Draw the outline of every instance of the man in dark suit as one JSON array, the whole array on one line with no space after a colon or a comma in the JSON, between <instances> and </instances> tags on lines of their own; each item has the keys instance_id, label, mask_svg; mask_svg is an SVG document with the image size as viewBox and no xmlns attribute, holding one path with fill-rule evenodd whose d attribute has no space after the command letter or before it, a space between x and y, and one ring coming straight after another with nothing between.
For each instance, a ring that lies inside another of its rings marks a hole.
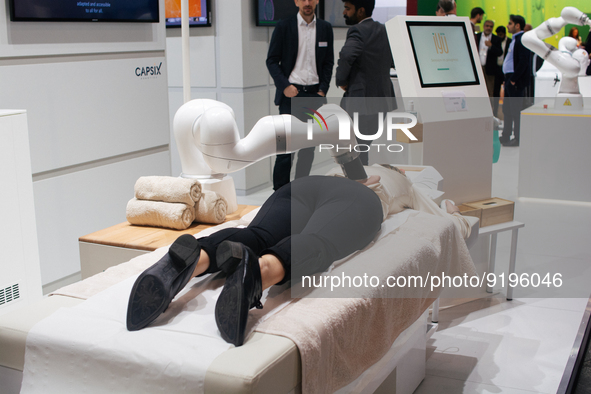
<instances>
[{"instance_id":1,"label":"man in dark suit","mask_svg":"<svg viewBox=\"0 0 591 394\"><path fill-rule=\"evenodd\" d=\"M503 105L504 121L504 128L500 139L502 146L519 146L520 126L520 113L524 106L525 89L529 86L531 79L531 70L532 66L531 57L531 51L522 45L523 28L525 25L525 19L519 15L510 15L510 20L507 26L508 32L513 34L513 38L503 64L503 72L505 75L505 97ZM512 132L514 136L514 140L510 140Z\"/></svg>"},{"instance_id":2,"label":"man in dark suit","mask_svg":"<svg viewBox=\"0 0 591 394\"><path fill-rule=\"evenodd\" d=\"M510 44L512 40L506 34L506 27L501 25L497 27L495 31L497 35L500 40L500 44L502 49L502 55L497 58L497 62L498 66L496 72L494 84L493 95L494 99L493 104L493 112L494 116L498 116L499 100L501 92L501 87L503 84L505 78L502 69L503 63L506 56L508 52Z\"/></svg>"},{"instance_id":3,"label":"man in dark suit","mask_svg":"<svg viewBox=\"0 0 591 394\"><path fill-rule=\"evenodd\" d=\"M291 101L292 97L310 97L316 108L326 102L325 96L329 88L334 62L332 26L327 22L316 18L314 14L318 0L294 0L299 9L297 14L278 23L273 33L269 48L266 64L276 87L275 104L279 106L280 114L292 114ZM294 154L277 155L273 175L273 186L276 191L290 181L290 172ZM295 178L309 175L314 156L314 147L299 150ZM305 115L303 110L293 114L301 120L306 121Z\"/></svg>"},{"instance_id":4,"label":"man in dark suit","mask_svg":"<svg viewBox=\"0 0 591 394\"><path fill-rule=\"evenodd\" d=\"M483 32L476 34L475 39L486 83L486 85L489 97L494 98L494 84L495 76L499 67L497 63L498 57L503 54L501 46L501 39L492 33L494 26L494 22L491 20L486 20L483 25Z\"/></svg>"},{"instance_id":5,"label":"man in dark suit","mask_svg":"<svg viewBox=\"0 0 591 394\"><path fill-rule=\"evenodd\" d=\"M378 112L387 112L395 109L395 100L386 98L394 98L394 91L390 75L390 69L393 65L392 55L386 31L385 26L371 18L372 13L375 6L375 0L351 0L344 2L344 15L347 25L354 25L348 30L346 41L340 52L336 74L336 84L345 91L341 105L353 118L353 112L359 112L359 131L365 135L375 134L378 128ZM363 164L368 165L368 152L362 152L360 156ZM371 141L358 139L358 143L371 145ZM369 101L353 98L381 98Z\"/></svg>"}]
</instances>

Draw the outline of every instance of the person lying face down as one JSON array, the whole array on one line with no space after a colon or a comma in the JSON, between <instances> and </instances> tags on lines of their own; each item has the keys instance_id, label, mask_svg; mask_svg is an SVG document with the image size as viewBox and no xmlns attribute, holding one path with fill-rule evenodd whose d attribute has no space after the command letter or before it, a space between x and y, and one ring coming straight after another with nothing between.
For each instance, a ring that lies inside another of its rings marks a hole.
<instances>
[{"instance_id":1,"label":"person lying face down","mask_svg":"<svg viewBox=\"0 0 591 394\"><path fill-rule=\"evenodd\" d=\"M155 320L168 306L173 299L193 277L222 271L226 280L215 307L216 323L224 340L237 346L243 345L248 312L252 307L261 308L262 291L271 286L291 280L292 266L305 276L324 271L334 262L366 246L375 238L384 218L392 212L424 205L421 193L416 191L403 172L396 168L366 167L370 176L360 182L337 176L311 176L297 179L275 191L263 205L247 228L227 228L198 240L187 234L180 236L171 246L168 252L163 258L140 274L133 286L128 303L127 328L131 331L140 330ZM428 209L434 209L445 215L431 200L434 207L426 205ZM293 254L291 249L299 251Z\"/></svg>"}]
</instances>

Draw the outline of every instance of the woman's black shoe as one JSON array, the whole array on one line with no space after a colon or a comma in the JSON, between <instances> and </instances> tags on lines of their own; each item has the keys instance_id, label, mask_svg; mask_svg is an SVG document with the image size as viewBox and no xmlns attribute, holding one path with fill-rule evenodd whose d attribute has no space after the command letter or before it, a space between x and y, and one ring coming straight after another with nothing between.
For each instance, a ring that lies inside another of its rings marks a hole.
<instances>
[{"instance_id":1,"label":"woman's black shoe","mask_svg":"<svg viewBox=\"0 0 591 394\"><path fill-rule=\"evenodd\" d=\"M155 320L165 310L176 295L189 281L199 259L201 249L197 240L192 235L186 234L179 237L171 246L168 253L156 263L144 271L137 279L131 291L127 313L127 329L131 331L140 330Z\"/></svg>"},{"instance_id":2,"label":"woman's black shoe","mask_svg":"<svg viewBox=\"0 0 591 394\"><path fill-rule=\"evenodd\" d=\"M244 338L248 314L249 310L254 307L261 309L262 305L260 301L262 294L262 282L259 261L259 257L248 247L240 243L225 241L218 246L216 257L217 263L219 268L228 274L224 287L217 301L215 311L216 323L224 340L237 346L241 346L244 342Z\"/></svg>"}]
</instances>

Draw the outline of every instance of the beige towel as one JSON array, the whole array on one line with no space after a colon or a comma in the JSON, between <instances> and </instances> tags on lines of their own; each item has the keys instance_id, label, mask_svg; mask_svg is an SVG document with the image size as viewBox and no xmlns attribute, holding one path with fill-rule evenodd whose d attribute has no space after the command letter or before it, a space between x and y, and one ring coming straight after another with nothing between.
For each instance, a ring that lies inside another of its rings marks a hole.
<instances>
[{"instance_id":1,"label":"beige towel","mask_svg":"<svg viewBox=\"0 0 591 394\"><path fill-rule=\"evenodd\" d=\"M171 228L179 230L183 230L189 227L194 219L194 206L181 203L173 203L156 201L140 200L134 198L128 202L126 212L126 218L131 224L138 225L144 225Z\"/></svg>"},{"instance_id":2,"label":"beige towel","mask_svg":"<svg viewBox=\"0 0 591 394\"><path fill-rule=\"evenodd\" d=\"M217 193L216 192L204 190L199 200L195 205L195 221L201 223L206 223L217 224L221 223L225 220L227 211L227 202L225 198Z\"/></svg>"},{"instance_id":3,"label":"beige towel","mask_svg":"<svg viewBox=\"0 0 591 394\"><path fill-rule=\"evenodd\" d=\"M162 176L148 176L144 177L140 177L136 182L134 189L136 199L143 200L159 201L175 203L182 203L193 206L200 198L201 194L201 185L199 181L194 179L181 178Z\"/></svg>"}]
</instances>

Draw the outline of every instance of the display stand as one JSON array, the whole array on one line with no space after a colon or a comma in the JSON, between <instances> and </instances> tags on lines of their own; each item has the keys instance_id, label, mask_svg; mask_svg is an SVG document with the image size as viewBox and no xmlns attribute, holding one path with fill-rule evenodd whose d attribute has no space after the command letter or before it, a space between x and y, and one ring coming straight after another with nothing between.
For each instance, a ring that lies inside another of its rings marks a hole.
<instances>
[{"instance_id":1,"label":"display stand","mask_svg":"<svg viewBox=\"0 0 591 394\"><path fill-rule=\"evenodd\" d=\"M453 200L457 204L491 198L493 147L493 121L492 110L469 18L452 18L413 16L397 16L385 24L396 68L401 95L398 99L399 111L401 102L406 111L416 112L423 131L420 142L410 143L401 142L405 149L409 164L433 166L443 177L444 198ZM484 272L488 268L490 240L482 238L469 250L478 272ZM451 299L471 299L487 296L484 288L472 289L445 289L442 298L442 306L447 306Z\"/></svg>"}]
</instances>

